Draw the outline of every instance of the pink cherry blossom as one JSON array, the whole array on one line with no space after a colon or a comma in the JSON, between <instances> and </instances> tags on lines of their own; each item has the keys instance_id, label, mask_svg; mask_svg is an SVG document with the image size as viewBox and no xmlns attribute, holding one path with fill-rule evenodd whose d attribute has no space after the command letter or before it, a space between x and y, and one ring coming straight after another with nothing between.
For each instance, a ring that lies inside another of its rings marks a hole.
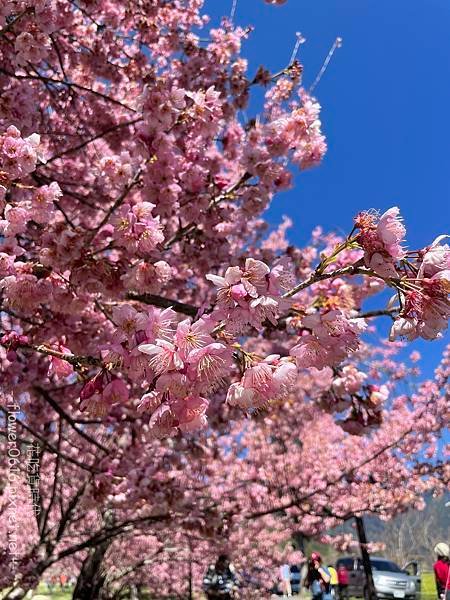
<instances>
[{"instance_id":1,"label":"pink cherry blossom","mask_svg":"<svg viewBox=\"0 0 450 600\"><path fill-rule=\"evenodd\" d=\"M156 375L160 375L169 371L182 368L184 364L177 351L175 346L171 343L165 340L160 339L154 344L142 344L138 347L139 351L151 357L149 360L149 365Z\"/></svg>"},{"instance_id":2,"label":"pink cherry blossom","mask_svg":"<svg viewBox=\"0 0 450 600\"><path fill-rule=\"evenodd\" d=\"M178 421L180 430L186 432L190 432L205 427L207 423L205 413L208 406L208 402L205 398L193 396L188 396L181 400L175 401L172 405L172 409Z\"/></svg>"},{"instance_id":3,"label":"pink cherry blossom","mask_svg":"<svg viewBox=\"0 0 450 600\"><path fill-rule=\"evenodd\" d=\"M210 323L209 323L203 319L200 319L193 323L186 319L178 324L175 336L176 343L180 353L180 355L185 361L191 351L202 348L213 343L213 339L210 334L213 328Z\"/></svg>"},{"instance_id":4,"label":"pink cherry blossom","mask_svg":"<svg viewBox=\"0 0 450 600\"><path fill-rule=\"evenodd\" d=\"M393 207L389 209L378 218L374 215L370 213L360 213L356 219L356 226L360 228L358 239L364 250L364 258L367 266L383 277L394 277L398 276L395 263L405 256L405 251L402 245L406 231L401 219L398 207Z\"/></svg>"},{"instance_id":5,"label":"pink cherry blossom","mask_svg":"<svg viewBox=\"0 0 450 600\"><path fill-rule=\"evenodd\" d=\"M120 328L120 332L117 333L119 339L127 339L129 343L134 343L136 334L140 331L144 331L147 328L149 319L147 314L138 311L130 305L126 304L123 304L113 308L113 319L115 324Z\"/></svg>"},{"instance_id":6,"label":"pink cherry blossom","mask_svg":"<svg viewBox=\"0 0 450 600\"><path fill-rule=\"evenodd\" d=\"M73 372L73 367L70 363L63 359L55 356L50 356L49 359L50 364L49 369L49 374L54 374L58 378L62 378L70 376ZM56 349L60 352L71 355L70 349L69 349L62 344L57 344Z\"/></svg>"}]
</instances>

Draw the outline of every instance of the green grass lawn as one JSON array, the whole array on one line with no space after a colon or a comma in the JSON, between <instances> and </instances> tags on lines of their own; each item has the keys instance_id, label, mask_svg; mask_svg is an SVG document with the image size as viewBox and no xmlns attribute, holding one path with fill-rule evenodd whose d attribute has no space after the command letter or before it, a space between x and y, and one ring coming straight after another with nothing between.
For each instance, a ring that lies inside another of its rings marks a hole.
<instances>
[{"instance_id":1,"label":"green grass lawn","mask_svg":"<svg viewBox=\"0 0 450 600\"><path fill-rule=\"evenodd\" d=\"M427 600L431 598L437 599L437 593L434 574L433 572L423 572L422 575L422 597Z\"/></svg>"},{"instance_id":2,"label":"green grass lawn","mask_svg":"<svg viewBox=\"0 0 450 600\"><path fill-rule=\"evenodd\" d=\"M57 589L51 593L47 590L46 584L41 583L38 587L34 592L32 597L37 596L44 596L53 600L70 600L72 597L72 589L68 590L63 590ZM0 591L0 600L5 593Z\"/></svg>"},{"instance_id":3,"label":"green grass lawn","mask_svg":"<svg viewBox=\"0 0 450 600\"><path fill-rule=\"evenodd\" d=\"M59 589L59 586L51 593L47 591L47 588L45 584L41 583L35 591L35 595L42 595L53 598L51 600L70 600L72 597L72 593L73 589L67 590L63 590Z\"/></svg>"},{"instance_id":4,"label":"green grass lawn","mask_svg":"<svg viewBox=\"0 0 450 600\"><path fill-rule=\"evenodd\" d=\"M68 591L55 591L51 593L50 593L45 590L40 590L35 592L35 594L40 596L42 595L52 599L53 600L70 600L72 597L72 592Z\"/></svg>"},{"instance_id":5,"label":"green grass lawn","mask_svg":"<svg viewBox=\"0 0 450 600\"><path fill-rule=\"evenodd\" d=\"M422 575L422 600L437 600L437 593L435 583L434 573L430 572L424 572ZM48 596L47 597L53 600L70 600L72 597L72 590L63 591L57 588L53 593L49 593L45 585L42 582L34 593L36 595ZM1 591L0 593L0 599L2 596Z\"/></svg>"}]
</instances>

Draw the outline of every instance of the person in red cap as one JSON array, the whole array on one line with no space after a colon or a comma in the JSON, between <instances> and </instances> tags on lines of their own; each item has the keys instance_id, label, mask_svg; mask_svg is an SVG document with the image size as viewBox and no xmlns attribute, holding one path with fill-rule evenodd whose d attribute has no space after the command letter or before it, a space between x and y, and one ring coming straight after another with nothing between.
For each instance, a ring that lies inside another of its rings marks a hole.
<instances>
[{"instance_id":1,"label":"person in red cap","mask_svg":"<svg viewBox=\"0 0 450 600\"><path fill-rule=\"evenodd\" d=\"M327 568L322 565L322 558L318 552L313 552L308 562L308 573L306 578L305 585L311 592L313 600L329 600L331 597L331 584L330 586L331 577Z\"/></svg>"}]
</instances>

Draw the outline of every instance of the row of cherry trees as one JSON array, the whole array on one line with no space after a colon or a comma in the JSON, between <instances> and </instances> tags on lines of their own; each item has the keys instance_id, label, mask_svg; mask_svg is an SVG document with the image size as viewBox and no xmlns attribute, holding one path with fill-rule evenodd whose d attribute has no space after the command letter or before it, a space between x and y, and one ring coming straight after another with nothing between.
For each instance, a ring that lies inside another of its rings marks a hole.
<instances>
[{"instance_id":1,"label":"row of cherry trees","mask_svg":"<svg viewBox=\"0 0 450 600\"><path fill-rule=\"evenodd\" d=\"M240 573L256 578L267 589L276 581L279 563L285 559L282 547L297 531L307 537L316 537L343 550L351 550L355 542L350 534L330 536L329 531L357 514L375 514L387 519L412 506L420 509L424 493L443 491L448 480L448 464L437 459L435 446L448 418L447 388L448 358L444 360L433 381L422 382L410 396L395 394L392 408L372 436L348 435L322 407L328 388L321 377L299 380L299 393L305 393L301 411L293 399L276 410L245 421L217 410L213 432L156 442L136 421L127 424L113 435L97 423L85 424L82 435L44 396L39 407L46 417L32 427L19 424L20 440L23 445L40 438L40 512L34 518L25 484L20 491L20 578L15 582L25 590L55 573L71 573L78 577L77 598L111 597L122 585L139 584L162 593L187 594L190 568L194 587L199 590L203 570L220 550L232 553ZM371 368L396 381L395 388L411 382L416 368L393 362L389 354L371 362ZM13 584L12 571L2 570L2 587ZM2 539L7 540L7 519L3 519ZM11 558L6 552L2 558L5 567ZM247 598L260 592L250 588ZM48 431L49 420L58 426ZM1 507L7 517L7 502ZM74 463L82 456L86 459L80 464Z\"/></svg>"},{"instance_id":2,"label":"row of cherry trees","mask_svg":"<svg viewBox=\"0 0 450 600\"><path fill-rule=\"evenodd\" d=\"M303 170L319 164L326 150L318 103L302 86L303 67L295 55L277 74L262 68L250 74L240 47L251 32L226 17L216 29L209 26L200 0L7 0L0 8L0 252L2 403L5 442L21 448L19 565L12 570L6 519L3 526L2 587L31 588L45 575L63 569L78 575L76 598L110 596L132 582L183 595L222 546L235 553L239 568L249 574L260 565L266 586L282 558L283 545L297 530L346 547L350 538L329 540L327 531L356 514L375 513L387 518L413 504L418 506L426 490L440 491L448 477L439 441L448 416L448 355L444 357L434 379L417 383L418 367L398 360L399 338L435 340L447 328L450 249L442 236L416 252L408 250L399 209L360 212L344 237L315 230L310 243L301 249L287 242L288 218L272 232L262 216L276 193L292 186L293 168ZM33 516L28 496L26 447L33 442L40 474L38 511ZM244 116L250 105L253 89L265 90L255 119ZM381 341L376 328L378 318L391 319L390 342ZM11 405L16 405L14 441L6 427ZM364 301L379 293L379 310L366 310ZM2 512L8 513L11 485L3 490ZM392 288L392 299L385 307L385 289ZM7 480L11 465L6 460L2 470Z\"/></svg>"}]
</instances>

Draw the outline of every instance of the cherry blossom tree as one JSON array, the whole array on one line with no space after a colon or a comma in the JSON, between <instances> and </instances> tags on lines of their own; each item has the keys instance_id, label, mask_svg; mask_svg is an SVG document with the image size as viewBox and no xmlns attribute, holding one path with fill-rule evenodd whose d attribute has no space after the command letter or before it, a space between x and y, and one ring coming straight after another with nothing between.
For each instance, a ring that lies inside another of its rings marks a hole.
<instances>
[{"instance_id":1,"label":"cherry blossom tree","mask_svg":"<svg viewBox=\"0 0 450 600\"><path fill-rule=\"evenodd\" d=\"M442 492L448 479L448 466L436 453L436 445L448 419L448 357L444 360L433 381L421 382L408 396L395 394L395 390L416 376L417 366L392 361L392 349L387 345L378 361L371 355L371 376L396 382L385 384L394 400L372 435L349 435L323 407L329 391L323 378L298 379L298 393L304 392L300 412L295 394L275 411L261 413L250 420L243 420L235 407L226 415L215 414L215 430L194 436L156 441L145 427L132 434L127 427L111 438L105 455L95 443L102 444L102 436L90 441L60 420L58 428L47 434L41 457L40 511L33 526L26 494L22 493L23 523L30 531L22 543L20 586L34 586L42 574L75 573L78 577L75 598L111 597L126 585L140 585L162 593L187 595L188 581L199 591L203 571L221 550L231 553L245 584L252 581L267 591L275 582L285 543L297 533L346 549L355 543L352 535L330 535L329 531L355 515L375 514L387 519L412 506L421 508L425 492ZM38 431L29 428L35 439L46 426L52 407L42 401L42 413L47 412ZM72 463L70 449L87 459L85 464ZM260 595L260 587L247 588L247 598ZM97 432L103 425L86 424L86 438L90 427ZM372 354L367 347L360 357L364 361Z\"/></svg>"},{"instance_id":2,"label":"cherry blossom tree","mask_svg":"<svg viewBox=\"0 0 450 600\"><path fill-rule=\"evenodd\" d=\"M276 74L262 67L250 74L240 46L252 31L225 17L217 28L209 27L202 0L121 0L7 0L0 8L0 290L2 415L8 420L8 397L19 406L16 420L21 444L37 443L40 473L47 486L33 530L24 542L18 585L31 587L43 572L72 557L85 580L93 568L143 534L155 536L147 551L163 566L171 559L160 531L181 528L182 563L195 570L199 552L210 557L226 528L236 546L244 547L250 564L257 552L243 542L256 535L268 565L297 519L303 531L320 534L352 514L370 511L388 516L419 499L424 490L440 486L445 466L430 460L447 410L446 369L412 393L399 395L384 372L408 379L392 356L401 342L440 337L447 326L450 249L443 234L418 251L406 248L406 231L397 206L382 213L364 209L353 218L345 237L314 230L310 244L300 249L287 241L288 217L272 232L263 215L277 193L291 187L293 170L318 166L327 150L317 101L303 86L298 42L290 62ZM367 343L367 334L375 334L377 318L391 319L390 344L380 343L381 360ZM191 526L197 531L198 547L182 543ZM377 293L380 308L367 310L366 301ZM408 451L417 456L417 465L406 464ZM381 476L390 461L389 480ZM428 463L421 454L425 447L431 457ZM385 289L393 289L386 307Z\"/></svg>"}]
</instances>

